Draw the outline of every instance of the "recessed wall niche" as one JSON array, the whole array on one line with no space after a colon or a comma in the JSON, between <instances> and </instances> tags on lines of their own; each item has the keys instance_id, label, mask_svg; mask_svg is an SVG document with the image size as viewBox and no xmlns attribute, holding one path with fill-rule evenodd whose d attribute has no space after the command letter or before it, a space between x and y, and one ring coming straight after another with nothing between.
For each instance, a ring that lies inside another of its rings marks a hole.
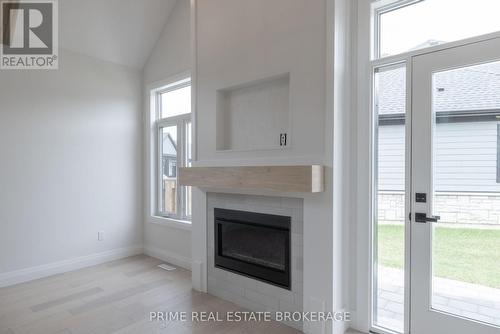
<instances>
[{"instance_id":1,"label":"recessed wall niche","mask_svg":"<svg viewBox=\"0 0 500 334\"><path fill-rule=\"evenodd\" d=\"M217 143L216 147L218 151L231 150L255 150L284 148L290 145L290 117L289 113L290 97L290 78L289 73L228 88L217 90Z\"/></svg>"}]
</instances>

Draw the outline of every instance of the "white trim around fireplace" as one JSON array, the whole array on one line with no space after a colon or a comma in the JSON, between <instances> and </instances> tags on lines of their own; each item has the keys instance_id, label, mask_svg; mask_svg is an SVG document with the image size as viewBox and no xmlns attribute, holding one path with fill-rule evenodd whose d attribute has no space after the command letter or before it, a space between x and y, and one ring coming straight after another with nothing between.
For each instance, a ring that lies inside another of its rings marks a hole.
<instances>
[{"instance_id":1,"label":"white trim around fireplace","mask_svg":"<svg viewBox=\"0 0 500 334\"><path fill-rule=\"evenodd\" d=\"M207 250L208 293L209 293L254 311L285 312L303 312L303 206L304 200L300 198L269 196L230 194L215 193L209 192L207 196ZM215 208L235 210L291 217L291 291L250 277L248 277L215 267L214 262L214 212ZM302 322L289 322L288 325L302 331Z\"/></svg>"}]
</instances>

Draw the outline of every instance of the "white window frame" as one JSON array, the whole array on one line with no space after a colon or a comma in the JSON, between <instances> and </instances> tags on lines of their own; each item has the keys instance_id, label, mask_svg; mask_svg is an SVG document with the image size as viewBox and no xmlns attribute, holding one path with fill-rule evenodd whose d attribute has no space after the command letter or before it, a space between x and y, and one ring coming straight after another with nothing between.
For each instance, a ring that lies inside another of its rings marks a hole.
<instances>
[{"instance_id":1,"label":"white window frame","mask_svg":"<svg viewBox=\"0 0 500 334\"><path fill-rule=\"evenodd\" d=\"M186 197L186 186L177 186L177 214L169 214L160 210L162 197L161 193L162 188L160 183L163 177L162 164L161 140L160 131L163 127L173 126L177 126L177 168L184 167L187 155L187 146L186 127L188 123L192 123L192 112L165 118L161 118L161 94L191 86L191 79L189 73L185 73L161 82L154 84L149 87L149 95L150 123L151 127L150 136L150 181L150 222L188 230L191 230L191 216L185 215L186 207L185 199Z\"/></svg>"},{"instance_id":2,"label":"white window frame","mask_svg":"<svg viewBox=\"0 0 500 334\"><path fill-rule=\"evenodd\" d=\"M495 32L411 51L385 57L379 57L379 28L378 21L381 14L422 1L423 0L357 0L357 24L354 34L357 56L357 70L355 74L358 122L358 156L370 157L369 163L358 164L357 179L369 181L358 185L357 194L358 219L357 224L357 273L358 281L356 285L356 297L357 313L355 321L355 329L365 332L384 334L393 334L393 332L373 326L372 315L374 294L373 279L373 223L374 211L372 194L374 182L374 154L373 101L373 74L375 69L396 64L406 64L407 72L406 133L406 170L407 180L405 181L406 189L410 189L410 182L408 177L411 173L410 163L411 155L410 149L411 139L411 99L412 57L500 37L500 32ZM409 250L411 239L411 232L408 227L405 232L405 320L404 333L409 333L410 301L409 289L410 285L410 255ZM412 198L406 198L408 209Z\"/></svg>"},{"instance_id":3,"label":"white window frame","mask_svg":"<svg viewBox=\"0 0 500 334\"><path fill-rule=\"evenodd\" d=\"M425 0L372 0L371 23L371 27L375 28L372 33L371 54L371 59L380 59L380 17L384 14L405 7L424 1Z\"/></svg>"},{"instance_id":4,"label":"white window frame","mask_svg":"<svg viewBox=\"0 0 500 334\"><path fill-rule=\"evenodd\" d=\"M497 173L497 183L500 183L500 118L498 115L497 117L498 120L497 125L497 167L496 165Z\"/></svg>"}]
</instances>

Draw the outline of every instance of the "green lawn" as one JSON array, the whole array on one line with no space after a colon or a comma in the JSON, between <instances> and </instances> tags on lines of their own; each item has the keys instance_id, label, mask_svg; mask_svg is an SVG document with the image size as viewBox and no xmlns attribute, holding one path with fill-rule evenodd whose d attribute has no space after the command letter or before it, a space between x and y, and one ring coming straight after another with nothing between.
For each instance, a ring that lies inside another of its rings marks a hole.
<instances>
[{"instance_id":1,"label":"green lawn","mask_svg":"<svg viewBox=\"0 0 500 334\"><path fill-rule=\"evenodd\" d=\"M434 241L434 273L439 277L474 283L496 288L500 288L500 230L436 227ZM389 267L402 268L403 264L403 241L404 235L403 226L393 225L379 225L379 260L381 264Z\"/></svg>"}]
</instances>

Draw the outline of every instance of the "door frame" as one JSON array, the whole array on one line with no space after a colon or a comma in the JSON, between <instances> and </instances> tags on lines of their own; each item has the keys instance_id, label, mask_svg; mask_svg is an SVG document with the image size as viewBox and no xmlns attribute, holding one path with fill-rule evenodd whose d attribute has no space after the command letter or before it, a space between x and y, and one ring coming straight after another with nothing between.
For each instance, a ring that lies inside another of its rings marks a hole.
<instances>
[{"instance_id":1,"label":"door frame","mask_svg":"<svg viewBox=\"0 0 500 334\"><path fill-rule=\"evenodd\" d=\"M356 64L352 79L355 84L353 92L353 106L358 118L355 127L357 131L357 150L356 159L357 163L356 182L356 243L354 251L356 255L356 261L353 270L356 274L355 292L352 292L353 315L352 328L362 332L370 332L384 334L393 334L389 331L373 327L372 311L373 299L372 272L373 245L372 241L373 227L372 221L374 212L372 194L374 181L373 172L374 133L373 128L373 75L374 69L383 66L400 63L406 63L407 67L406 126L406 178L405 182L407 194L411 194L410 184L411 172L411 121L412 59L417 56L493 39L500 38L500 31L431 47L408 52L384 58L372 59L372 48L375 42L371 29L375 19L372 14L371 5L377 0L354 0L355 16L352 32L354 54L357 55ZM408 311L410 304L410 266L411 228L405 228L405 320L404 333L410 333L410 315ZM409 223L408 217L411 201L411 196L406 196L406 227ZM379 0L377 4L386 5L393 0ZM366 164L367 156L370 160Z\"/></svg>"},{"instance_id":2,"label":"door frame","mask_svg":"<svg viewBox=\"0 0 500 334\"><path fill-rule=\"evenodd\" d=\"M419 130L412 143L413 154L411 164L413 171L411 178L413 187L412 194L416 192L427 192L427 203L412 202L412 215L418 211L430 216L439 213L433 212L434 194L434 162L435 116L432 109L433 94L432 79L433 74L476 65L500 61L500 37L492 39L470 43L432 53L412 57L412 65L414 72L412 79L412 90L411 95L415 98L412 103L412 109L422 112L412 114L412 121ZM412 278L410 290L414 295L410 312L412 318L410 328L421 333L429 333L436 330L431 327L435 325L442 331L453 333L463 329L468 332L493 332L498 333L498 328L490 326L479 321L436 309L432 309L432 292L433 276L432 265L433 249L432 245L433 235L433 222L417 223L413 221L411 227L413 241L418 240L422 249L417 252L415 247L412 252Z\"/></svg>"}]
</instances>

